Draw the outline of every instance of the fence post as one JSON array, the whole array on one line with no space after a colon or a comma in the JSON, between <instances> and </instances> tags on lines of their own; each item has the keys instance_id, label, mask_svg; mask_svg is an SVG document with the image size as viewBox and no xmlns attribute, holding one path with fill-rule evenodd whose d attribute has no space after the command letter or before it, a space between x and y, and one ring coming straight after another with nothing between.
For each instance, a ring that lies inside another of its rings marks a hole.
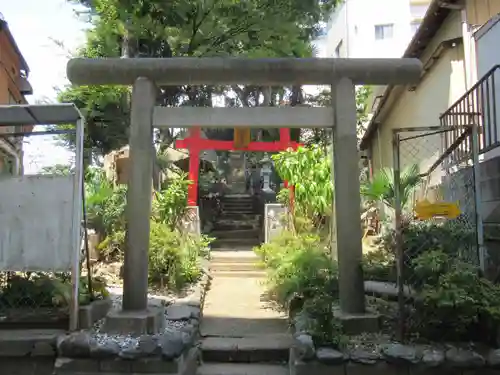
<instances>
[{"instance_id":1,"label":"fence post","mask_svg":"<svg viewBox=\"0 0 500 375\"><path fill-rule=\"evenodd\" d=\"M77 330L78 326L79 294L80 266L81 240L81 229L83 209L83 188L83 152L84 130L84 119L81 119L76 122L76 146L75 165L73 185L73 213L72 234L74 247L73 262L71 273L72 283L72 294L70 312L70 325L69 329L73 331Z\"/></svg>"},{"instance_id":2,"label":"fence post","mask_svg":"<svg viewBox=\"0 0 500 375\"><path fill-rule=\"evenodd\" d=\"M472 156L473 168L474 190L476 224L477 246L479 261L479 265L482 272L485 272L486 266L486 250L484 244L484 233L481 209L482 200L481 197L480 175L479 152L479 133L477 123L472 123Z\"/></svg>"},{"instance_id":3,"label":"fence post","mask_svg":"<svg viewBox=\"0 0 500 375\"><path fill-rule=\"evenodd\" d=\"M404 303L404 280L403 276L404 258L404 254L402 246L402 216L400 180L400 156L399 152L400 142L400 135L396 130L393 134L393 151L394 195L395 234L395 243L396 251L397 273L398 303L399 316L398 317L398 339L403 342L404 338L405 330Z\"/></svg>"}]
</instances>

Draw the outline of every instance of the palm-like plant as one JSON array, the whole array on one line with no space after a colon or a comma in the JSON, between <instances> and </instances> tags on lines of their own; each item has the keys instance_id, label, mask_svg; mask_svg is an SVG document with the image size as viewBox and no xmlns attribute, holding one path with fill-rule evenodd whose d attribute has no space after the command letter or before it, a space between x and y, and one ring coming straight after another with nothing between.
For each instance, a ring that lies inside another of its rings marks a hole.
<instances>
[{"instance_id":1,"label":"palm-like plant","mask_svg":"<svg viewBox=\"0 0 500 375\"><path fill-rule=\"evenodd\" d=\"M395 193L394 172L392 168L384 168L375 173L371 181L364 182L361 186L361 193L364 198L369 201L381 201L391 208L395 208ZM400 191L401 207L406 207L412 194L418 185L422 184L423 178L416 163L405 168L400 175Z\"/></svg>"}]
</instances>

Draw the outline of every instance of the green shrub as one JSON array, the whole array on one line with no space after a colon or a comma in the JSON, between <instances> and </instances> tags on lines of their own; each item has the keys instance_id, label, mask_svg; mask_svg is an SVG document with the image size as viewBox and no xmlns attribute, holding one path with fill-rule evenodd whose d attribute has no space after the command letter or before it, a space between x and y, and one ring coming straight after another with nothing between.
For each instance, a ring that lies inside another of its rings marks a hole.
<instances>
[{"instance_id":1,"label":"green shrub","mask_svg":"<svg viewBox=\"0 0 500 375\"><path fill-rule=\"evenodd\" d=\"M336 300L334 296L326 294L327 295L322 294L306 300L305 301L301 312L306 320L307 328L311 335L316 346L330 346L336 348L342 348L345 344L345 337L342 331L342 325L340 321L333 316L334 312L333 311Z\"/></svg>"},{"instance_id":2,"label":"green shrub","mask_svg":"<svg viewBox=\"0 0 500 375\"><path fill-rule=\"evenodd\" d=\"M383 248L379 248L363 255L363 272L365 280L380 281L396 282L396 260L393 252Z\"/></svg>"},{"instance_id":3,"label":"green shrub","mask_svg":"<svg viewBox=\"0 0 500 375\"><path fill-rule=\"evenodd\" d=\"M69 307L71 302L72 288L73 288L70 275L62 273L50 274L39 272L8 272L2 282L4 286L0 291L0 305L4 307L21 308L25 307L29 309L43 307L61 308L65 309ZM81 305L86 305L96 299L102 299L109 295L107 291L105 283L101 279L93 278L92 283L94 296L89 295L88 280L86 276L80 277L79 294L78 298Z\"/></svg>"},{"instance_id":4,"label":"green shrub","mask_svg":"<svg viewBox=\"0 0 500 375\"><path fill-rule=\"evenodd\" d=\"M405 283L409 285L418 286L420 282L417 275L415 275L412 264L413 260L425 253L432 250L437 250L454 257L465 260L472 263L477 262L476 243L475 232L460 220L449 220L441 223L433 221L416 221L410 222L404 225L402 233L402 242L404 261L404 273ZM381 247L389 251L394 257L396 252L394 231L389 231L382 239Z\"/></svg>"},{"instance_id":5,"label":"green shrub","mask_svg":"<svg viewBox=\"0 0 500 375\"><path fill-rule=\"evenodd\" d=\"M291 315L300 310L308 317L309 330L318 345L337 345L339 341L339 326L333 315L333 306L338 297L338 289L337 264L331 258L318 236L310 235L295 236L289 232L285 232L279 237L270 242L253 249L262 261L267 270L267 282L271 296L282 308L287 309Z\"/></svg>"},{"instance_id":6,"label":"green shrub","mask_svg":"<svg viewBox=\"0 0 500 375\"><path fill-rule=\"evenodd\" d=\"M211 240L203 235L201 238L184 234L176 230L172 231L166 225L152 221L151 226L149 257L149 277L151 282L156 283L169 287L180 288L186 284L194 282L201 276L201 267L199 263L199 258L207 256L207 247Z\"/></svg>"},{"instance_id":7,"label":"green shrub","mask_svg":"<svg viewBox=\"0 0 500 375\"><path fill-rule=\"evenodd\" d=\"M412 329L431 339L464 340L477 340L490 342L495 340L500 320L500 287L481 277L478 268L441 250L431 250L417 257L412 263L416 275L421 282L417 287L418 296L415 300L414 309L411 319Z\"/></svg>"},{"instance_id":8,"label":"green shrub","mask_svg":"<svg viewBox=\"0 0 500 375\"><path fill-rule=\"evenodd\" d=\"M160 192L155 192L154 199L152 203L153 215L153 219L168 226L170 230L180 229L181 222L185 217L188 209L187 202L187 191L188 187L192 182L187 179L187 175L184 174L177 178L171 179L168 183L168 187Z\"/></svg>"}]
</instances>

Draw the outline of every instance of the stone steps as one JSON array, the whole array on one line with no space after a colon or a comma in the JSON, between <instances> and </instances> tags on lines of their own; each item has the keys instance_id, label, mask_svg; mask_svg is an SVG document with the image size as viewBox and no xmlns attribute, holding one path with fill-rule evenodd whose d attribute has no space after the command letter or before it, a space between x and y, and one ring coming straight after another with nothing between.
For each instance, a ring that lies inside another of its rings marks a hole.
<instances>
[{"instance_id":1,"label":"stone steps","mask_svg":"<svg viewBox=\"0 0 500 375\"><path fill-rule=\"evenodd\" d=\"M219 238L214 241L211 245L211 249L224 248L230 248L241 247L252 248L259 245L260 241L258 237L252 238Z\"/></svg>"},{"instance_id":2,"label":"stone steps","mask_svg":"<svg viewBox=\"0 0 500 375\"><path fill-rule=\"evenodd\" d=\"M259 259L254 252L247 248L246 248L241 251L211 251L211 263L226 263L224 264L233 263L249 263L254 265L258 263Z\"/></svg>"},{"instance_id":3,"label":"stone steps","mask_svg":"<svg viewBox=\"0 0 500 375\"><path fill-rule=\"evenodd\" d=\"M287 375L290 373L288 367L283 365L255 364L244 364L222 363L210 363L208 364L204 364L198 368L197 375Z\"/></svg>"},{"instance_id":4,"label":"stone steps","mask_svg":"<svg viewBox=\"0 0 500 375\"><path fill-rule=\"evenodd\" d=\"M263 279L266 275L265 271L256 270L242 271L236 271L233 270L229 271L215 271L212 273L214 277L216 276L220 277L229 278L261 278Z\"/></svg>"},{"instance_id":5,"label":"stone steps","mask_svg":"<svg viewBox=\"0 0 500 375\"><path fill-rule=\"evenodd\" d=\"M248 212L232 211L230 212L222 212L221 218L220 221L224 220L245 221L253 221L258 219L259 215L252 211Z\"/></svg>"},{"instance_id":6,"label":"stone steps","mask_svg":"<svg viewBox=\"0 0 500 375\"><path fill-rule=\"evenodd\" d=\"M246 238L258 238L260 233L260 231L256 229L238 229L234 230L221 230L211 231L210 235L217 238L217 239L234 238L239 238L237 239Z\"/></svg>"},{"instance_id":7,"label":"stone steps","mask_svg":"<svg viewBox=\"0 0 500 375\"><path fill-rule=\"evenodd\" d=\"M270 334L266 335L261 335L242 337L207 337L201 341L202 362L233 363L267 363L284 364L288 362L290 349L292 345L292 340L289 335L275 334Z\"/></svg>"},{"instance_id":8,"label":"stone steps","mask_svg":"<svg viewBox=\"0 0 500 375\"><path fill-rule=\"evenodd\" d=\"M248 262L238 263L234 262L230 263L220 263L211 263L210 267L211 273L228 272L248 272L255 273L252 271L260 272L257 265L253 263Z\"/></svg>"},{"instance_id":9,"label":"stone steps","mask_svg":"<svg viewBox=\"0 0 500 375\"><path fill-rule=\"evenodd\" d=\"M216 250L211 252L210 271L214 276L236 278L264 278L267 273L258 265L259 259L247 246L244 251L221 251Z\"/></svg>"}]
</instances>

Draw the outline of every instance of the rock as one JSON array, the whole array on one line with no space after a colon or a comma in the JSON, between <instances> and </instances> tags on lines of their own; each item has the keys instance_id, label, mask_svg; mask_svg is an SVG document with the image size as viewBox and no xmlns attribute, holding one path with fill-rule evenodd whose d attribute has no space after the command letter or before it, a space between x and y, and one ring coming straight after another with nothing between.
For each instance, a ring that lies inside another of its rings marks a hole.
<instances>
[{"instance_id":1,"label":"rock","mask_svg":"<svg viewBox=\"0 0 500 375\"><path fill-rule=\"evenodd\" d=\"M123 359L132 360L138 359L144 357L145 357L138 347L138 345L137 344L133 342L129 342L122 347L119 353L119 357Z\"/></svg>"},{"instance_id":2,"label":"rock","mask_svg":"<svg viewBox=\"0 0 500 375\"><path fill-rule=\"evenodd\" d=\"M179 357L182 353L185 346L182 332L176 331L168 332L161 336L160 342L162 357L169 360Z\"/></svg>"},{"instance_id":3,"label":"rock","mask_svg":"<svg viewBox=\"0 0 500 375\"><path fill-rule=\"evenodd\" d=\"M300 333L309 333L310 322L310 318L303 312L298 312L300 313L297 313L294 319L294 324L295 332Z\"/></svg>"},{"instance_id":4,"label":"rock","mask_svg":"<svg viewBox=\"0 0 500 375\"><path fill-rule=\"evenodd\" d=\"M106 358L117 357L120 352L120 345L115 341L110 339L100 343L96 342L91 343L90 350L90 356L94 358Z\"/></svg>"},{"instance_id":5,"label":"rock","mask_svg":"<svg viewBox=\"0 0 500 375\"><path fill-rule=\"evenodd\" d=\"M342 364L345 360L346 362L347 358L344 354L344 353L338 351L331 348L323 347L325 348L321 348L317 349L316 353L316 357L319 362L329 365L333 365Z\"/></svg>"},{"instance_id":6,"label":"rock","mask_svg":"<svg viewBox=\"0 0 500 375\"><path fill-rule=\"evenodd\" d=\"M410 346L399 344L389 344L382 350L383 356L386 361L390 363L399 364L415 364L419 362L419 357L416 348Z\"/></svg>"},{"instance_id":7,"label":"rock","mask_svg":"<svg viewBox=\"0 0 500 375\"><path fill-rule=\"evenodd\" d=\"M443 351L436 349L425 349L422 354L422 362L425 366L430 367L437 367L443 364L445 360L445 354Z\"/></svg>"},{"instance_id":8,"label":"rock","mask_svg":"<svg viewBox=\"0 0 500 375\"><path fill-rule=\"evenodd\" d=\"M179 321L180 320L189 320L192 318L199 318L200 314L200 309L186 304L174 304L166 307L166 319L169 320Z\"/></svg>"},{"instance_id":9,"label":"rock","mask_svg":"<svg viewBox=\"0 0 500 375\"><path fill-rule=\"evenodd\" d=\"M368 365L372 365L376 364L380 357L377 353L371 352L361 349L354 349L354 350L350 352L350 358L352 362Z\"/></svg>"},{"instance_id":10,"label":"rock","mask_svg":"<svg viewBox=\"0 0 500 375\"><path fill-rule=\"evenodd\" d=\"M311 336L306 333L300 332L294 335L294 346L296 355L298 360L307 361L313 359L315 356L315 348L313 340Z\"/></svg>"},{"instance_id":11,"label":"rock","mask_svg":"<svg viewBox=\"0 0 500 375\"><path fill-rule=\"evenodd\" d=\"M185 347L191 347L197 339L198 327L192 324L190 324L186 326L182 328L181 327L182 337L183 343Z\"/></svg>"},{"instance_id":12,"label":"rock","mask_svg":"<svg viewBox=\"0 0 500 375\"><path fill-rule=\"evenodd\" d=\"M158 340L156 337L148 335L144 335L139 338L138 346L138 350L146 356L160 354L161 350L159 345Z\"/></svg>"},{"instance_id":13,"label":"rock","mask_svg":"<svg viewBox=\"0 0 500 375\"><path fill-rule=\"evenodd\" d=\"M72 358L88 358L90 355L90 351L91 345L95 345L95 340L91 338L88 332L81 331L69 334L58 338L57 343L57 349L59 356L63 357Z\"/></svg>"},{"instance_id":14,"label":"rock","mask_svg":"<svg viewBox=\"0 0 500 375\"><path fill-rule=\"evenodd\" d=\"M495 349L497 350L491 350L488 355L487 362L490 367L495 368L500 368L500 349Z\"/></svg>"},{"instance_id":15,"label":"rock","mask_svg":"<svg viewBox=\"0 0 500 375\"><path fill-rule=\"evenodd\" d=\"M481 355L476 352L469 350L458 348L450 348L446 353L446 359L452 367L463 368L475 368L484 366L485 360Z\"/></svg>"}]
</instances>

